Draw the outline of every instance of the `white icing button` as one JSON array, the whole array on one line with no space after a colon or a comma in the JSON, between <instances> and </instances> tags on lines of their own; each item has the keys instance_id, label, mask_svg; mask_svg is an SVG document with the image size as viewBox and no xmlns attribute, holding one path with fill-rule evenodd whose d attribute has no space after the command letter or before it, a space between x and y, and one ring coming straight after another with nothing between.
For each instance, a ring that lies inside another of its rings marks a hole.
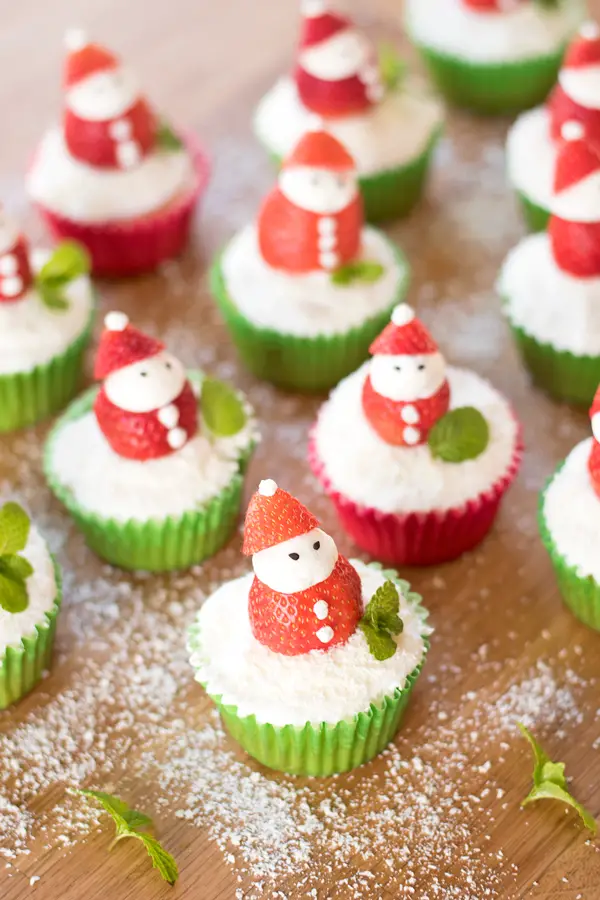
<instances>
[{"instance_id":1,"label":"white icing button","mask_svg":"<svg viewBox=\"0 0 600 900\"><path fill-rule=\"evenodd\" d=\"M329 612L329 607L326 601L322 600L318 600L313 606L313 610L318 620L324 620L327 616Z\"/></svg>"},{"instance_id":2,"label":"white icing button","mask_svg":"<svg viewBox=\"0 0 600 900\"><path fill-rule=\"evenodd\" d=\"M318 244L319 251L324 252L332 250L337 246L338 242L336 235L333 234L329 235L324 234L319 237Z\"/></svg>"},{"instance_id":3,"label":"white icing button","mask_svg":"<svg viewBox=\"0 0 600 900\"><path fill-rule=\"evenodd\" d=\"M132 126L130 121L126 119L120 119L122 120L117 120L111 123L109 127L109 133L112 138L117 141L124 141L131 137L132 130Z\"/></svg>"},{"instance_id":4,"label":"white icing button","mask_svg":"<svg viewBox=\"0 0 600 900\"><path fill-rule=\"evenodd\" d=\"M410 403L402 408L401 413L401 417L402 421L409 425L415 425L420 419L420 415L417 408Z\"/></svg>"},{"instance_id":5,"label":"white icing button","mask_svg":"<svg viewBox=\"0 0 600 900\"><path fill-rule=\"evenodd\" d=\"M323 217L318 220L317 227L318 231L320 235L330 235L336 233L337 229L337 222L335 218L329 217Z\"/></svg>"},{"instance_id":6,"label":"white icing button","mask_svg":"<svg viewBox=\"0 0 600 900\"><path fill-rule=\"evenodd\" d=\"M18 270L18 262L16 256L12 254L6 254L0 258L0 275L7 276L15 275Z\"/></svg>"},{"instance_id":7,"label":"white icing button","mask_svg":"<svg viewBox=\"0 0 600 900\"><path fill-rule=\"evenodd\" d=\"M594 436L597 441L600 441L600 411L593 416L591 421L592 429Z\"/></svg>"},{"instance_id":8,"label":"white icing button","mask_svg":"<svg viewBox=\"0 0 600 900\"><path fill-rule=\"evenodd\" d=\"M404 429L403 434L404 441L409 445L414 445L418 443L421 435L419 429L410 426Z\"/></svg>"},{"instance_id":9,"label":"white icing button","mask_svg":"<svg viewBox=\"0 0 600 900\"><path fill-rule=\"evenodd\" d=\"M117 145L117 158L119 163L122 168L127 169L134 167L140 162L141 154L139 145L133 141L125 141Z\"/></svg>"},{"instance_id":10,"label":"white icing button","mask_svg":"<svg viewBox=\"0 0 600 900\"><path fill-rule=\"evenodd\" d=\"M333 270L339 266L339 256L334 252L331 251L320 254L319 260L320 264L324 269L329 270Z\"/></svg>"},{"instance_id":11,"label":"white icing button","mask_svg":"<svg viewBox=\"0 0 600 900\"><path fill-rule=\"evenodd\" d=\"M161 424L168 429L172 429L178 424L180 415L178 407L174 404L170 404L161 408L158 413L158 419Z\"/></svg>"},{"instance_id":12,"label":"white icing button","mask_svg":"<svg viewBox=\"0 0 600 900\"><path fill-rule=\"evenodd\" d=\"M367 87L367 98L372 102L378 102L383 99L385 91L384 87L380 84L374 84Z\"/></svg>"},{"instance_id":13,"label":"white icing button","mask_svg":"<svg viewBox=\"0 0 600 900\"><path fill-rule=\"evenodd\" d=\"M369 85L373 85L380 82L379 81L380 78L379 71L375 66L369 66L364 69L361 73L361 79L365 84Z\"/></svg>"},{"instance_id":14,"label":"white icing button","mask_svg":"<svg viewBox=\"0 0 600 900\"><path fill-rule=\"evenodd\" d=\"M187 440L187 434L185 430L177 427L168 431L167 438L167 442L172 449L179 449L184 446Z\"/></svg>"},{"instance_id":15,"label":"white icing button","mask_svg":"<svg viewBox=\"0 0 600 900\"><path fill-rule=\"evenodd\" d=\"M7 297L13 297L19 295L23 289L23 281L18 275L13 277L3 278L0 283L0 290L3 295Z\"/></svg>"},{"instance_id":16,"label":"white icing button","mask_svg":"<svg viewBox=\"0 0 600 900\"><path fill-rule=\"evenodd\" d=\"M319 640L320 641L325 644L330 642L334 635L333 629L329 626L324 626L316 632L316 635Z\"/></svg>"},{"instance_id":17,"label":"white icing button","mask_svg":"<svg viewBox=\"0 0 600 900\"><path fill-rule=\"evenodd\" d=\"M116 311L111 311L105 317L104 324L108 331L123 331L129 323L128 316L124 313Z\"/></svg>"}]
</instances>

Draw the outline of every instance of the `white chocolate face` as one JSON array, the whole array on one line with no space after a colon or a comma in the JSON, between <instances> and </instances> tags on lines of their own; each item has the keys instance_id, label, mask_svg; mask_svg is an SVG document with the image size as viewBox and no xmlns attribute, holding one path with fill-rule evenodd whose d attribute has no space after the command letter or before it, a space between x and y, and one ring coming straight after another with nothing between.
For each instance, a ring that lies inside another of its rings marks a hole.
<instances>
[{"instance_id":1,"label":"white chocolate face","mask_svg":"<svg viewBox=\"0 0 600 900\"><path fill-rule=\"evenodd\" d=\"M372 55L372 48L366 38L358 31L351 29L345 29L327 40L304 50L300 53L299 60L300 66L313 77L327 81L338 81L357 75L369 62Z\"/></svg>"},{"instance_id":2,"label":"white chocolate face","mask_svg":"<svg viewBox=\"0 0 600 900\"><path fill-rule=\"evenodd\" d=\"M375 355L370 362L370 372L371 382L375 392L394 401L412 401L429 398L437 392L444 382L446 375L446 365L443 356L439 353L420 355Z\"/></svg>"},{"instance_id":3,"label":"white chocolate face","mask_svg":"<svg viewBox=\"0 0 600 900\"><path fill-rule=\"evenodd\" d=\"M560 71L558 80L565 93L576 103L589 109L600 110L600 66L592 65L577 69L566 68Z\"/></svg>"},{"instance_id":4,"label":"white chocolate face","mask_svg":"<svg viewBox=\"0 0 600 900\"><path fill-rule=\"evenodd\" d=\"M283 171L279 177L279 187L286 198L295 206L317 214L330 215L336 214L347 207L356 197L358 190L356 177L354 171L337 173L324 169L297 166Z\"/></svg>"},{"instance_id":5,"label":"white chocolate face","mask_svg":"<svg viewBox=\"0 0 600 900\"><path fill-rule=\"evenodd\" d=\"M105 392L109 400L119 408L134 413L149 412L162 407L174 401L181 393L186 381L186 373L180 361L170 354L164 351L148 359L130 365L118 370L107 377L104 383Z\"/></svg>"},{"instance_id":6,"label":"white chocolate face","mask_svg":"<svg viewBox=\"0 0 600 900\"><path fill-rule=\"evenodd\" d=\"M2 208L0 208L0 254L6 253L13 248L19 237L19 232L15 224Z\"/></svg>"},{"instance_id":7,"label":"white chocolate face","mask_svg":"<svg viewBox=\"0 0 600 900\"><path fill-rule=\"evenodd\" d=\"M93 121L100 121L116 118L129 110L139 97L139 87L135 75L128 69L123 67L91 75L70 89L66 95L66 103L73 113L83 119Z\"/></svg>"},{"instance_id":8,"label":"white chocolate face","mask_svg":"<svg viewBox=\"0 0 600 900\"><path fill-rule=\"evenodd\" d=\"M318 527L309 532L254 554L252 558L253 567L256 577L274 591L285 594L291 594L305 590L322 582L330 576L338 559L338 552L334 539Z\"/></svg>"},{"instance_id":9,"label":"white chocolate face","mask_svg":"<svg viewBox=\"0 0 600 900\"><path fill-rule=\"evenodd\" d=\"M600 170L591 174L582 180L551 198L550 205L551 212L564 220L574 222L600 222Z\"/></svg>"}]
</instances>

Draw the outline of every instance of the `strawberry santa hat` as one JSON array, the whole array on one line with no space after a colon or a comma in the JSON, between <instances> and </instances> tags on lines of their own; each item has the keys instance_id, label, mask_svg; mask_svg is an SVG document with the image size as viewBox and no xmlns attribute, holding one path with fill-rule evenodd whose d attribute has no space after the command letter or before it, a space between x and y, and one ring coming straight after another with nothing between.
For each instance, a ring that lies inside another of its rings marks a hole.
<instances>
[{"instance_id":1,"label":"strawberry santa hat","mask_svg":"<svg viewBox=\"0 0 600 900\"><path fill-rule=\"evenodd\" d=\"M264 201L258 217L258 238L261 254L266 262L273 268L297 274L320 270L330 272L356 259L360 252L362 227L364 222L362 200L358 186L355 162L344 146L315 119L313 129L306 133L283 164L277 185Z\"/></svg>"},{"instance_id":2,"label":"strawberry santa hat","mask_svg":"<svg viewBox=\"0 0 600 900\"><path fill-rule=\"evenodd\" d=\"M563 125L570 121L578 121L584 125L587 137L594 140L600 140L600 28L595 22L589 21L584 24L567 50L558 78L558 82L548 102L548 107L551 123L551 133L554 140L560 140Z\"/></svg>"},{"instance_id":3,"label":"strawberry santa hat","mask_svg":"<svg viewBox=\"0 0 600 900\"><path fill-rule=\"evenodd\" d=\"M29 260L29 247L26 239L14 222L0 206L0 304L7 303L13 303L21 299L28 292L33 282L33 277Z\"/></svg>"},{"instance_id":4,"label":"strawberry santa hat","mask_svg":"<svg viewBox=\"0 0 600 900\"><path fill-rule=\"evenodd\" d=\"M65 142L71 155L83 163L100 168L129 169L138 165L155 148L157 128L155 117L145 99L141 96L134 77L113 53L100 45L90 41L82 30L76 29L66 33L67 54L64 67L63 82L65 101L63 124Z\"/></svg>"},{"instance_id":5,"label":"strawberry santa hat","mask_svg":"<svg viewBox=\"0 0 600 900\"><path fill-rule=\"evenodd\" d=\"M97 354L94 375L103 382L94 402L94 410L99 427L113 450L122 457L142 461L168 455L182 448L197 432L197 399L181 365L177 359L166 352L163 343L133 327L124 313L114 312L107 315Z\"/></svg>"},{"instance_id":6,"label":"strawberry santa hat","mask_svg":"<svg viewBox=\"0 0 600 900\"><path fill-rule=\"evenodd\" d=\"M320 529L318 520L295 497L278 487L275 481L268 479L261 482L248 507L245 524L243 553L252 556L255 575L249 594L249 619L255 639L274 652L284 655L297 655L316 650L326 650L346 642L356 630L362 614L362 595L360 578L349 562L339 554L332 538Z\"/></svg>"},{"instance_id":7,"label":"strawberry santa hat","mask_svg":"<svg viewBox=\"0 0 600 900\"><path fill-rule=\"evenodd\" d=\"M590 412L591 425L594 438L591 449L588 464L589 471L594 489L600 499L600 386L596 393Z\"/></svg>"},{"instance_id":8,"label":"strawberry santa hat","mask_svg":"<svg viewBox=\"0 0 600 900\"><path fill-rule=\"evenodd\" d=\"M391 321L370 347L372 358L363 387L362 402L364 413L372 428L385 442L393 445L411 447L426 443L429 430L449 410L450 390L446 375L445 361L430 333L407 304L401 304L393 310Z\"/></svg>"},{"instance_id":9,"label":"strawberry santa hat","mask_svg":"<svg viewBox=\"0 0 600 900\"><path fill-rule=\"evenodd\" d=\"M306 108L324 117L338 117L361 113L382 100L384 93L375 49L349 18L333 10L325 0L306 0L302 4L302 17L300 40L295 75L296 84L301 101Z\"/></svg>"}]
</instances>

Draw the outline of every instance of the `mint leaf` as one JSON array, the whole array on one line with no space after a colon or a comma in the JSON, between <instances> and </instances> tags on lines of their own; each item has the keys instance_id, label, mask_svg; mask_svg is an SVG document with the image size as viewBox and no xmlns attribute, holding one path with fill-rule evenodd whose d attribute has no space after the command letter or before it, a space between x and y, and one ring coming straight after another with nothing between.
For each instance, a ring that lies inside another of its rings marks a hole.
<instances>
[{"instance_id":1,"label":"mint leaf","mask_svg":"<svg viewBox=\"0 0 600 900\"><path fill-rule=\"evenodd\" d=\"M432 456L451 463L457 463L476 458L484 452L489 442L489 427L486 420L480 411L473 407L462 407L450 411L437 421L430 431L428 437L428 443Z\"/></svg>"},{"instance_id":2,"label":"mint leaf","mask_svg":"<svg viewBox=\"0 0 600 900\"><path fill-rule=\"evenodd\" d=\"M90 272L90 258L88 252L82 245L75 241L67 240L57 246L52 255L37 274L35 279L36 287L41 300L48 308L57 311L63 311L69 307L69 303L64 294L65 287L74 280Z\"/></svg>"},{"instance_id":3,"label":"mint leaf","mask_svg":"<svg viewBox=\"0 0 600 900\"><path fill-rule=\"evenodd\" d=\"M389 633L383 630L379 630L363 618L358 624L365 636L371 654L377 661L383 661L390 658L395 654L397 647L395 642Z\"/></svg>"},{"instance_id":4,"label":"mint leaf","mask_svg":"<svg viewBox=\"0 0 600 900\"><path fill-rule=\"evenodd\" d=\"M16 580L3 572L0 572L0 607L10 614L17 614L26 610L29 604L29 600L27 591L24 580Z\"/></svg>"},{"instance_id":5,"label":"mint leaf","mask_svg":"<svg viewBox=\"0 0 600 900\"><path fill-rule=\"evenodd\" d=\"M153 867L157 869L164 880L171 885L175 884L179 875L178 866L173 856L167 852L157 840L151 836L145 833L135 833L130 836L137 837L143 843L153 863Z\"/></svg>"},{"instance_id":6,"label":"mint leaf","mask_svg":"<svg viewBox=\"0 0 600 900\"><path fill-rule=\"evenodd\" d=\"M382 44L379 49L379 66L381 79L385 87L389 90L394 90L400 87L405 79L407 72L407 64L399 56L394 46L390 44Z\"/></svg>"},{"instance_id":7,"label":"mint leaf","mask_svg":"<svg viewBox=\"0 0 600 900\"><path fill-rule=\"evenodd\" d=\"M27 543L30 527L30 519L24 509L18 504L14 502L7 502L0 510L0 556L17 553L25 548Z\"/></svg>"},{"instance_id":8,"label":"mint leaf","mask_svg":"<svg viewBox=\"0 0 600 900\"><path fill-rule=\"evenodd\" d=\"M55 311L64 311L69 308L69 303L66 299L63 292L60 288L49 287L38 283L37 290L39 296L45 306L49 309Z\"/></svg>"},{"instance_id":9,"label":"mint leaf","mask_svg":"<svg viewBox=\"0 0 600 900\"><path fill-rule=\"evenodd\" d=\"M222 381L207 377L202 381L201 390L201 406L203 419L208 429L217 437L226 437L234 435L241 431L246 423L247 418L242 402L235 391Z\"/></svg>"},{"instance_id":10,"label":"mint leaf","mask_svg":"<svg viewBox=\"0 0 600 900\"><path fill-rule=\"evenodd\" d=\"M531 745L534 756L533 786L527 797L523 800L521 805L525 806L532 802L543 799L553 799L570 806L578 813L585 827L595 835L597 831L597 824L593 816L569 793L565 772L565 764L561 762L557 763L552 761L528 729L519 721L518 726L521 732Z\"/></svg>"},{"instance_id":11,"label":"mint leaf","mask_svg":"<svg viewBox=\"0 0 600 900\"><path fill-rule=\"evenodd\" d=\"M403 630L403 622L399 615L399 595L397 587L393 582L388 580L376 590L365 610L359 625L364 634L371 653L377 660L382 661L389 658L395 654L397 647L392 635L400 634Z\"/></svg>"},{"instance_id":12,"label":"mint leaf","mask_svg":"<svg viewBox=\"0 0 600 900\"><path fill-rule=\"evenodd\" d=\"M385 272L384 266L379 263L371 261L356 261L348 264L339 268L332 273L330 277L333 284L340 286L347 286L355 282L373 283L379 280Z\"/></svg>"},{"instance_id":13,"label":"mint leaf","mask_svg":"<svg viewBox=\"0 0 600 900\"><path fill-rule=\"evenodd\" d=\"M0 572L15 581L23 581L33 573L33 567L29 561L24 557L14 554L7 554L0 557Z\"/></svg>"},{"instance_id":14,"label":"mint leaf","mask_svg":"<svg viewBox=\"0 0 600 900\"><path fill-rule=\"evenodd\" d=\"M182 140L165 121L159 123L156 135L156 142L159 148L168 151L176 151L181 149L184 145Z\"/></svg>"}]
</instances>

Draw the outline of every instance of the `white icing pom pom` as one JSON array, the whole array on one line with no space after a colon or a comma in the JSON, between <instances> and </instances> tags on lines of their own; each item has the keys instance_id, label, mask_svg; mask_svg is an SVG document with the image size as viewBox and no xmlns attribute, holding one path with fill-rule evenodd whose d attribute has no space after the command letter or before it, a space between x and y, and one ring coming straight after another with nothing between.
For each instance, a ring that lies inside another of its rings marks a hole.
<instances>
[{"instance_id":1,"label":"white icing pom pom","mask_svg":"<svg viewBox=\"0 0 600 900\"><path fill-rule=\"evenodd\" d=\"M74 28L68 30L65 35L64 41L66 49L72 52L80 50L89 43L86 32L80 28Z\"/></svg>"},{"instance_id":2,"label":"white icing pom pom","mask_svg":"<svg viewBox=\"0 0 600 900\"><path fill-rule=\"evenodd\" d=\"M127 315L121 312L116 311L112 311L105 316L104 323L108 331L123 331L129 323L129 320Z\"/></svg>"},{"instance_id":3,"label":"white icing pom pom","mask_svg":"<svg viewBox=\"0 0 600 900\"><path fill-rule=\"evenodd\" d=\"M327 4L322 0L301 0L301 10L302 14L308 17L315 17L323 15L327 10Z\"/></svg>"},{"instance_id":4,"label":"white icing pom pom","mask_svg":"<svg viewBox=\"0 0 600 900\"><path fill-rule=\"evenodd\" d=\"M270 479L265 479L267 480L262 480L259 484L258 492L260 495L269 497L274 495L278 489L278 485L274 480Z\"/></svg>"},{"instance_id":5,"label":"white icing pom pom","mask_svg":"<svg viewBox=\"0 0 600 900\"><path fill-rule=\"evenodd\" d=\"M567 141L574 141L582 139L586 133L584 127L580 122L572 120L564 123L561 129L561 136Z\"/></svg>"},{"instance_id":6,"label":"white icing pom pom","mask_svg":"<svg viewBox=\"0 0 600 900\"><path fill-rule=\"evenodd\" d=\"M317 132L325 130L325 125L324 121L322 117L316 114L311 114L308 119L307 126L307 131L312 132Z\"/></svg>"},{"instance_id":7,"label":"white icing pom pom","mask_svg":"<svg viewBox=\"0 0 600 900\"><path fill-rule=\"evenodd\" d=\"M592 20L584 22L579 31L580 36L587 40L593 40L600 37L600 28L596 22Z\"/></svg>"},{"instance_id":8,"label":"white icing pom pom","mask_svg":"<svg viewBox=\"0 0 600 900\"><path fill-rule=\"evenodd\" d=\"M395 307L392 313L391 319L392 323L398 326L403 326L411 322L415 317L415 312L408 304L402 303Z\"/></svg>"},{"instance_id":9,"label":"white icing pom pom","mask_svg":"<svg viewBox=\"0 0 600 900\"><path fill-rule=\"evenodd\" d=\"M596 440L600 442L600 413L597 413L592 417L591 422L593 434Z\"/></svg>"}]
</instances>

